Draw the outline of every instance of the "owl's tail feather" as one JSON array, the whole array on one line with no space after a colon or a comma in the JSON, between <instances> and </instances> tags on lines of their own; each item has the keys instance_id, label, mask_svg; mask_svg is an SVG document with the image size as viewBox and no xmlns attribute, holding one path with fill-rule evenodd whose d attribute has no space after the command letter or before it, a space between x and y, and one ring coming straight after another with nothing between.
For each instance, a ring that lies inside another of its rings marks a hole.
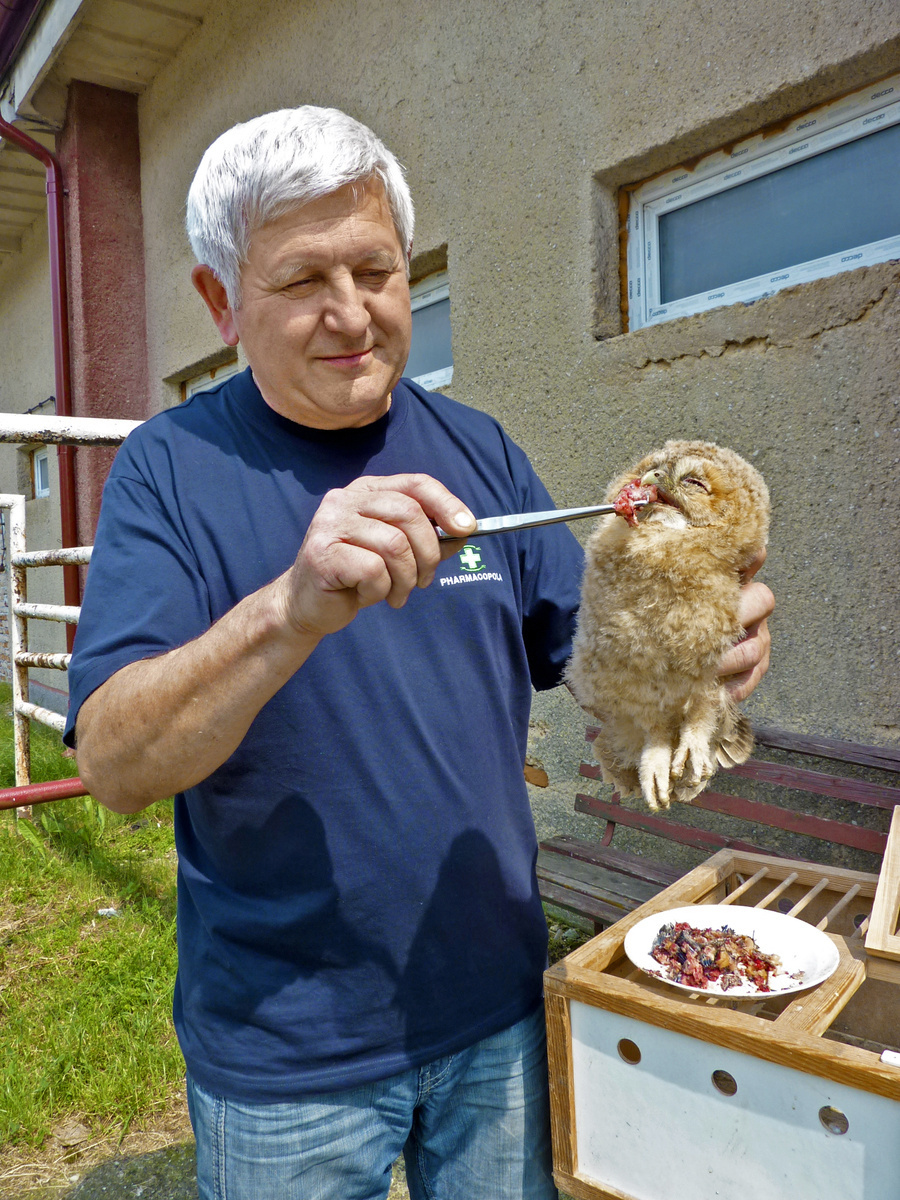
<instances>
[{"instance_id":1,"label":"owl's tail feather","mask_svg":"<svg viewBox=\"0 0 900 1200\"><path fill-rule=\"evenodd\" d=\"M743 763L751 756L754 746L754 738L751 726L745 715L731 705L727 710L716 748L716 757L719 765L726 768Z\"/></svg>"}]
</instances>

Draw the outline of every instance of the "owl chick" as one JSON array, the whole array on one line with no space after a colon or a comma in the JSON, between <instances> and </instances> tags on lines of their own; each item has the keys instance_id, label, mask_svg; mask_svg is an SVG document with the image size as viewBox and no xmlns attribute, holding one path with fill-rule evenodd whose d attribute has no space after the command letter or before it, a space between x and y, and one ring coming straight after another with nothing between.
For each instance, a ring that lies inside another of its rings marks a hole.
<instances>
[{"instance_id":1,"label":"owl chick","mask_svg":"<svg viewBox=\"0 0 900 1200\"><path fill-rule=\"evenodd\" d=\"M717 768L744 762L753 750L751 726L731 700L715 673L722 654L740 639L743 632L738 616L740 573L766 544L769 519L769 492L759 472L733 451L708 442L671 440L612 483L606 497L621 514L602 518L589 539L579 621L566 679L578 702L601 723L594 747L604 779L624 795L642 795L651 808L668 807L672 799L688 802L702 791Z\"/></svg>"}]
</instances>

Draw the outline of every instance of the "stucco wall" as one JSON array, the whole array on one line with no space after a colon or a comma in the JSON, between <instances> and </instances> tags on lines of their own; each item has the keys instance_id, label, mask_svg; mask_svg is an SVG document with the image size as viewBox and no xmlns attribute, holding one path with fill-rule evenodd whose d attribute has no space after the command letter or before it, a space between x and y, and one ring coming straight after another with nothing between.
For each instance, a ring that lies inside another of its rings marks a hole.
<instances>
[{"instance_id":1,"label":"stucco wall","mask_svg":"<svg viewBox=\"0 0 900 1200\"><path fill-rule=\"evenodd\" d=\"M23 412L55 393L54 378L48 250L46 221L40 218L24 239L22 252L0 263L0 411ZM14 450L0 445L0 489L15 490Z\"/></svg>"},{"instance_id":2,"label":"stucco wall","mask_svg":"<svg viewBox=\"0 0 900 1200\"><path fill-rule=\"evenodd\" d=\"M0 412L24 412L55 394L49 267L46 221L40 219L23 240L23 251L0 268ZM52 549L60 547L59 484L56 447L49 447L50 496L28 500L26 507L26 534L28 549ZM25 485L29 474L26 454L13 445L0 445L0 492L32 495ZM29 599L35 602L62 603L62 572L58 567L29 571ZM33 701L57 708L64 707L65 678L57 671L33 671ZM54 622L34 621L29 623L29 645L36 650L64 652L66 647L64 626ZM2 662L2 678L9 678L8 663ZM5 571L0 576L0 588L7 589ZM53 413L52 405L39 411Z\"/></svg>"}]
</instances>

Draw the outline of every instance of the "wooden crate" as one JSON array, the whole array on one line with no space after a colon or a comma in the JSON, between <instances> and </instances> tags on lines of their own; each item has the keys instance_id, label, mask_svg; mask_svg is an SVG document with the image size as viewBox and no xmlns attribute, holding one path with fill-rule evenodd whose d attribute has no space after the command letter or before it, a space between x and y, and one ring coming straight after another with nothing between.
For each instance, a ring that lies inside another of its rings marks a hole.
<instances>
[{"instance_id":1,"label":"wooden crate","mask_svg":"<svg viewBox=\"0 0 900 1200\"><path fill-rule=\"evenodd\" d=\"M896 931L900 917L900 804L893 812L891 825L873 905L870 924L865 939L866 949L869 955L894 961L900 960L900 937Z\"/></svg>"},{"instance_id":2,"label":"wooden crate","mask_svg":"<svg viewBox=\"0 0 900 1200\"><path fill-rule=\"evenodd\" d=\"M878 876L724 849L550 969L545 976L555 1175L558 1186L578 1200L709 1200L734 1194L779 1200L896 1200L900 1171L900 964L867 956L865 943ZM828 981L802 992L745 1001L685 993L634 969L622 950L626 932L644 917L683 905L704 903L767 907L807 920L831 936L841 953L838 968Z\"/></svg>"}]
</instances>

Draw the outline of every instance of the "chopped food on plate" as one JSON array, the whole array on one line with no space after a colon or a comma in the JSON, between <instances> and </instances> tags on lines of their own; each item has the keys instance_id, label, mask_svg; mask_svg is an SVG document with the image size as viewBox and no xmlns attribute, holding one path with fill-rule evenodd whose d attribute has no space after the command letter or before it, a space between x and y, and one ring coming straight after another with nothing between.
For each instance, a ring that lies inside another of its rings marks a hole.
<instances>
[{"instance_id":1,"label":"chopped food on plate","mask_svg":"<svg viewBox=\"0 0 900 1200\"><path fill-rule=\"evenodd\" d=\"M664 969L658 975L672 982L704 991L713 982L724 992L751 982L761 994L771 991L771 977L783 969L778 955L764 953L750 935L737 933L726 924L717 929L692 927L687 921L662 925L649 953Z\"/></svg>"}]
</instances>

